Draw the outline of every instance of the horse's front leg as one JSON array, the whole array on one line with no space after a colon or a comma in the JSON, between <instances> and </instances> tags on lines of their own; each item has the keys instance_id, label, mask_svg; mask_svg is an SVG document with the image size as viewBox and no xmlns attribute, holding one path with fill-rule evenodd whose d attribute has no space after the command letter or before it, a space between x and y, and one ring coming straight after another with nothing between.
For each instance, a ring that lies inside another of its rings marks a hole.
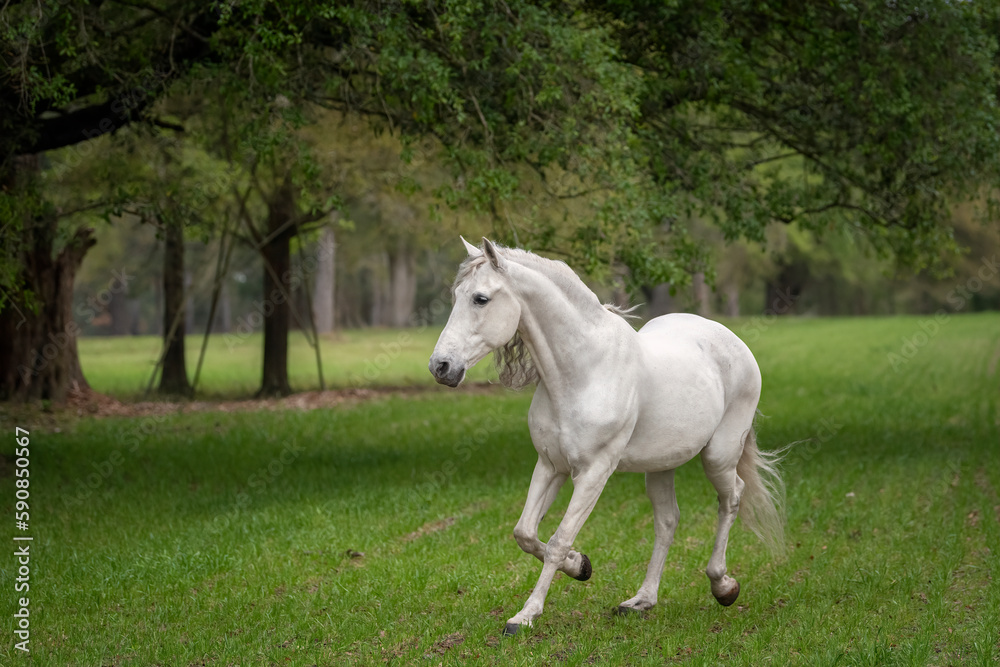
<instances>
[{"instance_id":1,"label":"horse's front leg","mask_svg":"<svg viewBox=\"0 0 1000 667\"><path fill-rule=\"evenodd\" d=\"M546 544L538 539L538 527L568 476L557 472L545 461L540 456L533 473L524 509L520 518L514 529L515 539L523 551L534 556L544 562ZM565 560L557 569L580 581L588 580L592 572L589 561L586 556L571 550Z\"/></svg>"},{"instance_id":2,"label":"horse's front leg","mask_svg":"<svg viewBox=\"0 0 1000 667\"><path fill-rule=\"evenodd\" d=\"M521 611L508 620L504 632L507 636L514 634L524 625L531 626L536 618L542 613L546 596L554 575L570 554L570 548L583 525L596 504L607 481L616 466L605 463L596 463L573 478L574 491L564 517L559 526L545 547L542 571L536 585Z\"/></svg>"}]
</instances>

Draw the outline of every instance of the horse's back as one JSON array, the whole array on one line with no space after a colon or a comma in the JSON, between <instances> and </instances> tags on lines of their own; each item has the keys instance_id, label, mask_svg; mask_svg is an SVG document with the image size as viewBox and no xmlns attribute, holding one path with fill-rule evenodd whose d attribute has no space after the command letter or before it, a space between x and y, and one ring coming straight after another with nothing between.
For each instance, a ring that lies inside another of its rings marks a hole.
<instances>
[{"instance_id":1,"label":"horse's back","mask_svg":"<svg viewBox=\"0 0 1000 667\"><path fill-rule=\"evenodd\" d=\"M729 409L751 406L755 410L760 391L760 372L751 352L733 332L719 323L692 314L670 314L650 320L638 333L640 362L640 412L633 437L620 470L647 469L650 462L665 469L675 467L695 456L708 442Z\"/></svg>"},{"instance_id":2,"label":"horse's back","mask_svg":"<svg viewBox=\"0 0 1000 667\"><path fill-rule=\"evenodd\" d=\"M759 397L761 382L760 371L753 354L742 340L721 323L696 315L684 313L674 313L655 318L642 327L638 333L647 367L651 361L655 366L675 371L684 366L691 366L716 377L726 395L734 399L739 395L752 395L755 401Z\"/></svg>"}]
</instances>

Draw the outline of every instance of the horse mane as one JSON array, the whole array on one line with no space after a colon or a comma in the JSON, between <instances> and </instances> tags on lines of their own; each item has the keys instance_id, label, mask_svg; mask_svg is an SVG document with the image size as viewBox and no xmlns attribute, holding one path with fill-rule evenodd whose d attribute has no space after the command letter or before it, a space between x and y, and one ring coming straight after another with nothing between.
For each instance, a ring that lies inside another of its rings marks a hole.
<instances>
[{"instance_id":1,"label":"horse mane","mask_svg":"<svg viewBox=\"0 0 1000 667\"><path fill-rule=\"evenodd\" d=\"M519 332L515 332L514 336L503 346L494 351L494 365L498 373L501 384L510 389L518 390L535 383L539 380L539 375L528 350Z\"/></svg>"},{"instance_id":2,"label":"horse mane","mask_svg":"<svg viewBox=\"0 0 1000 667\"><path fill-rule=\"evenodd\" d=\"M635 319L640 319L640 316L634 314L634 311L638 309L642 304L635 305L628 308L624 308L612 303L607 303L602 306L610 312L626 320Z\"/></svg>"},{"instance_id":3,"label":"horse mane","mask_svg":"<svg viewBox=\"0 0 1000 667\"><path fill-rule=\"evenodd\" d=\"M528 350L519 332L515 332L514 336L504 345L494 351L494 362L501 384L511 389L519 390L539 380L539 375ZM589 294L597 305L601 305L594 294L571 268L565 262L545 258L525 250L495 245L496 249L503 254L506 259L537 270L545 275L565 291L582 290ZM484 253L479 255L469 257L461 263L452 288L453 299L456 287L467 279L477 270L489 262ZM636 318L632 313L638 306L625 309L613 304L602 304L604 309L625 319Z\"/></svg>"}]
</instances>

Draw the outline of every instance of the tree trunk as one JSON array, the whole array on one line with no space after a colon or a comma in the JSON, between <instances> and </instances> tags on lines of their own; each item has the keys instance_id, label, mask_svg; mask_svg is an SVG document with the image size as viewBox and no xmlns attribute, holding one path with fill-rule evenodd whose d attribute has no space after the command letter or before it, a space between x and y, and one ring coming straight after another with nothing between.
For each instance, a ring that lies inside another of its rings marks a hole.
<instances>
[{"instance_id":1,"label":"tree trunk","mask_svg":"<svg viewBox=\"0 0 1000 667\"><path fill-rule=\"evenodd\" d=\"M739 317L740 313L739 292L739 284L732 282L726 285L724 289L725 301L724 312L727 317Z\"/></svg>"},{"instance_id":2,"label":"tree trunk","mask_svg":"<svg viewBox=\"0 0 1000 667\"><path fill-rule=\"evenodd\" d=\"M692 278L692 285L695 302L696 312L699 316L708 317L711 313L711 291L708 284L705 279L705 274L702 272L696 272Z\"/></svg>"},{"instance_id":3,"label":"tree trunk","mask_svg":"<svg viewBox=\"0 0 1000 667\"><path fill-rule=\"evenodd\" d=\"M129 334L131 328L129 300L125 290L112 293L108 307L108 311L111 319L111 330L110 334L113 336L124 336Z\"/></svg>"},{"instance_id":4,"label":"tree trunk","mask_svg":"<svg viewBox=\"0 0 1000 667\"><path fill-rule=\"evenodd\" d=\"M216 319L216 328L212 331L220 333L229 333L232 329L232 307L230 290L227 278L224 275L219 297L219 313Z\"/></svg>"},{"instance_id":5,"label":"tree trunk","mask_svg":"<svg viewBox=\"0 0 1000 667\"><path fill-rule=\"evenodd\" d=\"M388 254L390 272L388 325L395 327L405 327L411 324L415 308L416 290L415 262L411 247L402 241L397 244L395 249Z\"/></svg>"},{"instance_id":6,"label":"tree trunk","mask_svg":"<svg viewBox=\"0 0 1000 667\"><path fill-rule=\"evenodd\" d=\"M764 312L768 314L785 315L793 312L795 300L790 290L781 284L779 280L767 280L765 287L765 305Z\"/></svg>"},{"instance_id":7,"label":"tree trunk","mask_svg":"<svg viewBox=\"0 0 1000 667\"><path fill-rule=\"evenodd\" d=\"M164 300L163 321L163 330L165 353L158 390L160 394L175 395L190 395L191 389L186 370L185 343L186 326L184 248L183 228L180 223L171 221L165 224L165 231L162 280Z\"/></svg>"},{"instance_id":8,"label":"tree trunk","mask_svg":"<svg viewBox=\"0 0 1000 667\"><path fill-rule=\"evenodd\" d=\"M163 299L162 281L155 283L156 309L156 314L154 318L155 328L152 333L162 337L165 332L162 329L163 312L164 308Z\"/></svg>"},{"instance_id":9,"label":"tree trunk","mask_svg":"<svg viewBox=\"0 0 1000 667\"><path fill-rule=\"evenodd\" d=\"M802 263L792 262L794 263L781 265L778 275L767 281L764 308L766 313L780 315L795 313L798 300L809 276L809 267Z\"/></svg>"},{"instance_id":10,"label":"tree trunk","mask_svg":"<svg viewBox=\"0 0 1000 667\"><path fill-rule=\"evenodd\" d=\"M275 192L268 203L268 216L266 237L270 239L261 249L264 262L263 281L263 301L259 304L264 318L264 351L262 384L257 397L281 396L290 395L291 389L288 381L287 364L288 340L290 313L287 299L291 292L291 273L290 242L295 233L294 227L289 226L282 229L295 214L294 194L291 185L286 183Z\"/></svg>"},{"instance_id":11,"label":"tree trunk","mask_svg":"<svg viewBox=\"0 0 1000 667\"><path fill-rule=\"evenodd\" d=\"M651 287L644 287L643 289L647 302L647 311L649 319L677 311L674 298L670 293L670 284L664 283Z\"/></svg>"},{"instance_id":12,"label":"tree trunk","mask_svg":"<svg viewBox=\"0 0 1000 667\"><path fill-rule=\"evenodd\" d=\"M179 326L181 331L186 334L191 335L197 333L195 329L194 315L195 313L193 297L193 277L191 271L185 267L182 272L182 292L185 296L184 311L184 317Z\"/></svg>"},{"instance_id":13,"label":"tree trunk","mask_svg":"<svg viewBox=\"0 0 1000 667\"><path fill-rule=\"evenodd\" d=\"M49 400L55 403L64 403L70 390L90 389L80 367L76 339L81 331L73 319L72 302L75 275L86 253L95 243L91 229L79 228L56 255L57 220L54 214L43 206L37 214L22 216L21 225L9 224L0 230L3 247L17 251L21 288L6 295L8 299L0 312L0 400ZM24 193L29 197L38 171L38 156L26 156L17 159L10 171L0 177L0 186Z\"/></svg>"},{"instance_id":14,"label":"tree trunk","mask_svg":"<svg viewBox=\"0 0 1000 667\"><path fill-rule=\"evenodd\" d=\"M386 277L388 262L387 253L381 252L377 255L378 265L371 272L372 280L371 284L372 298L370 322L372 326L383 326L388 324L389 282Z\"/></svg>"},{"instance_id":15,"label":"tree trunk","mask_svg":"<svg viewBox=\"0 0 1000 667\"><path fill-rule=\"evenodd\" d=\"M335 287L335 258L336 246L334 230L330 227L325 227L318 243L317 254L317 266L312 307L317 333L321 334L328 333L334 329Z\"/></svg>"}]
</instances>

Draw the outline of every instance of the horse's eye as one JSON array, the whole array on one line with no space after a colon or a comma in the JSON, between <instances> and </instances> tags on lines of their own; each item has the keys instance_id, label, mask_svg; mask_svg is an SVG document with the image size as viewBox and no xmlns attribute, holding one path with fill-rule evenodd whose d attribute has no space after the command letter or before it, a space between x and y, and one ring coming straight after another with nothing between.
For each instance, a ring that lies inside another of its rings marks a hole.
<instances>
[{"instance_id":1,"label":"horse's eye","mask_svg":"<svg viewBox=\"0 0 1000 667\"><path fill-rule=\"evenodd\" d=\"M476 294L473 298L473 302L477 305L482 306L489 302L489 298L482 294Z\"/></svg>"}]
</instances>

